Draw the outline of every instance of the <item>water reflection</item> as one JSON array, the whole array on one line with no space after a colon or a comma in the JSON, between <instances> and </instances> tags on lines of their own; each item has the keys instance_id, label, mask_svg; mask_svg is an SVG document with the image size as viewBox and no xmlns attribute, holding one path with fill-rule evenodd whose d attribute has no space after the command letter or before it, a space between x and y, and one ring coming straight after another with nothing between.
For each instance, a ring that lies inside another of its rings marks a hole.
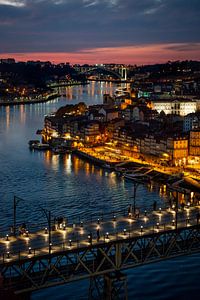
<instances>
[{"instance_id":1,"label":"water reflection","mask_svg":"<svg viewBox=\"0 0 200 300\"><path fill-rule=\"evenodd\" d=\"M51 151L48 150L44 152L44 162L47 164L45 165L50 165L51 163L51 159L52 155Z\"/></svg>"},{"instance_id":2,"label":"water reflection","mask_svg":"<svg viewBox=\"0 0 200 300\"><path fill-rule=\"evenodd\" d=\"M26 121L26 116L25 105L20 105L20 121L22 125L24 125Z\"/></svg>"},{"instance_id":3,"label":"water reflection","mask_svg":"<svg viewBox=\"0 0 200 300\"><path fill-rule=\"evenodd\" d=\"M65 172L67 175L71 173L71 155L66 155L64 158L64 164ZM77 173L76 171L75 173Z\"/></svg>"},{"instance_id":4,"label":"water reflection","mask_svg":"<svg viewBox=\"0 0 200 300\"><path fill-rule=\"evenodd\" d=\"M10 106L7 106L6 109L6 129L8 130L10 126Z\"/></svg>"},{"instance_id":5,"label":"water reflection","mask_svg":"<svg viewBox=\"0 0 200 300\"><path fill-rule=\"evenodd\" d=\"M53 155L50 151L42 152L30 152L27 143L29 139L39 139L35 133L38 128L42 128L44 115L49 113L70 102L74 104L81 101L90 104L102 103L102 95L105 91L109 93L114 91L117 86L110 83L92 83L91 86L84 86L80 88L76 86L67 88L67 97L58 98L46 103L11 107L0 107L0 164L1 168L0 177L1 186L0 193L1 206L0 215L0 222L1 234L8 231L8 227L13 223L12 207L14 194L26 200L18 206L17 217L17 223L27 222L27 224L37 225L46 221L38 210L39 205L52 211L52 215L69 217L78 214L89 216L93 213L99 214L105 212L122 210L129 205L133 195L133 184L113 175L72 155ZM199 266L200 257L181 258L178 265L178 260L174 261L148 265L129 271L129 299L152 299L157 300L162 299L198 299L198 296L194 296L194 290L198 292ZM81 282L82 288L76 284L39 291L35 299L78 299L88 299L85 284ZM141 207L152 207L153 201L157 201L159 208L166 196L165 188L159 192L158 188L152 186L139 186L137 191L136 204ZM47 235L43 235L43 239L48 241ZM188 208L185 214L189 216ZM133 283L138 288L133 288ZM163 297L163 290L166 291ZM179 276L177 281L177 272Z\"/></svg>"},{"instance_id":6,"label":"water reflection","mask_svg":"<svg viewBox=\"0 0 200 300\"><path fill-rule=\"evenodd\" d=\"M58 171L59 163L59 155L55 154L53 154L52 157L51 164L52 168L54 171Z\"/></svg>"},{"instance_id":7,"label":"water reflection","mask_svg":"<svg viewBox=\"0 0 200 300\"><path fill-rule=\"evenodd\" d=\"M61 106L65 105L70 102L77 103L83 100L87 105L98 103L102 103L103 98L102 95L106 92L114 92L116 85L109 83L98 83L92 82L91 85L76 86L64 88L67 97L62 97L49 102L32 105L27 105L12 107L5 107L0 109L0 128L6 128L7 132L4 130L0 131L0 136L2 143L0 161L2 170L6 169L5 175L2 171L0 175L1 184L0 197L4 208L0 213L0 226L12 223L12 214L6 215L5 211L10 212L11 206L11 200L14 194L26 199L24 210L20 209L18 218L19 222L29 219L30 222L37 223L38 216L36 211L38 204L51 210L57 214L70 215L77 213L86 213L88 214L101 211L119 210L130 203L130 198L133 194L133 187L132 183L124 181L113 174L91 164L71 154L67 154L62 156L53 154L49 151L43 152L30 152L27 144L29 139L37 139L40 137L35 134L38 128L42 128L45 115L57 110ZM142 205L156 198L158 202L162 200L162 195L159 196L154 190L150 194L144 186L138 189L137 195L139 205Z\"/></svg>"}]
</instances>

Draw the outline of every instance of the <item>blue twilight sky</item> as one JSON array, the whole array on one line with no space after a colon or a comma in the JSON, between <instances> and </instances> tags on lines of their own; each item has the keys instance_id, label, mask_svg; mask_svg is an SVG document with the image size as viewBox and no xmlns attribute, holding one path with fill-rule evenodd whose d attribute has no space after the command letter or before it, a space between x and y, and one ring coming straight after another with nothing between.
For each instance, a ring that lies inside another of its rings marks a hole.
<instances>
[{"instance_id":1,"label":"blue twilight sky","mask_svg":"<svg viewBox=\"0 0 200 300\"><path fill-rule=\"evenodd\" d=\"M0 57L13 56L22 60L33 58L49 59L56 61L60 61L66 58L74 62L92 62L100 60L117 62L117 60L128 63L154 62L172 59L200 59L200 0L0 0Z\"/></svg>"}]
</instances>

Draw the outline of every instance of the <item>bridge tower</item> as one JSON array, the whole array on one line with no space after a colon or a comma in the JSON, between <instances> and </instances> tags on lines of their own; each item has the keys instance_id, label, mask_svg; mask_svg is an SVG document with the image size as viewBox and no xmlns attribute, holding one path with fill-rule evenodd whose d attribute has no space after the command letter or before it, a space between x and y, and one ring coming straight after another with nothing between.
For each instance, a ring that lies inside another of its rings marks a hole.
<instances>
[{"instance_id":1,"label":"bridge tower","mask_svg":"<svg viewBox=\"0 0 200 300\"><path fill-rule=\"evenodd\" d=\"M119 70L120 76L121 74L121 79L125 81L127 80L127 68L123 67L122 66Z\"/></svg>"}]
</instances>

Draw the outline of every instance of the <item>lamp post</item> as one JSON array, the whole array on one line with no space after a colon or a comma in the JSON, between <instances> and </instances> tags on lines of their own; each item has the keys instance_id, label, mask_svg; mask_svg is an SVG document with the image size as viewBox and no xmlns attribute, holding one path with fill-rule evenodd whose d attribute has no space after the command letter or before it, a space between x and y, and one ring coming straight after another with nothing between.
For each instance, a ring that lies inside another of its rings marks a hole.
<instances>
[{"instance_id":1,"label":"lamp post","mask_svg":"<svg viewBox=\"0 0 200 300\"><path fill-rule=\"evenodd\" d=\"M17 206L20 201L23 201L23 199L14 195L13 204L13 235L16 236L16 226L17 210Z\"/></svg>"},{"instance_id":2,"label":"lamp post","mask_svg":"<svg viewBox=\"0 0 200 300\"><path fill-rule=\"evenodd\" d=\"M176 192L176 196L175 200L176 200L175 215L175 227L177 231L178 225L178 192Z\"/></svg>"},{"instance_id":3,"label":"lamp post","mask_svg":"<svg viewBox=\"0 0 200 300\"><path fill-rule=\"evenodd\" d=\"M41 210L44 214L47 220L48 224L48 228L49 238L48 237L49 245L49 253L50 255L52 246L51 235L51 211L48 210L41 207L40 208Z\"/></svg>"},{"instance_id":4,"label":"lamp post","mask_svg":"<svg viewBox=\"0 0 200 300\"><path fill-rule=\"evenodd\" d=\"M133 211L135 215L136 207L136 195L137 189L140 184L139 182L133 181L134 189L133 194L133 198L132 196L133 200Z\"/></svg>"}]
</instances>

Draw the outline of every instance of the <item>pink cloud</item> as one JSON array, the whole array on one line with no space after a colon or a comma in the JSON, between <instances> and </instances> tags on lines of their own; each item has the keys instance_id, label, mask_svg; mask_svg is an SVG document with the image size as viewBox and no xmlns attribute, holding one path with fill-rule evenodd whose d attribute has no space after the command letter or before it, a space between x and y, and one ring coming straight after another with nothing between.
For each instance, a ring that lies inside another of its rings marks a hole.
<instances>
[{"instance_id":1,"label":"pink cloud","mask_svg":"<svg viewBox=\"0 0 200 300\"><path fill-rule=\"evenodd\" d=\"M166 62L169 60L200 60L200 43L191 44L181 43L142 45L119 47L109 47L101 48L85 49L78 52L70 53L71 52L46 53L42 52L28 53L6 53L0 54L0 58L12 57L19 61L36 60L47 61L51 61L55 63L65 62L69 62L73 64L77 63L82 64L89 63L87 64L102 63L111 63L138 64L150 64Z\"/></svg>"}]
</instances>

